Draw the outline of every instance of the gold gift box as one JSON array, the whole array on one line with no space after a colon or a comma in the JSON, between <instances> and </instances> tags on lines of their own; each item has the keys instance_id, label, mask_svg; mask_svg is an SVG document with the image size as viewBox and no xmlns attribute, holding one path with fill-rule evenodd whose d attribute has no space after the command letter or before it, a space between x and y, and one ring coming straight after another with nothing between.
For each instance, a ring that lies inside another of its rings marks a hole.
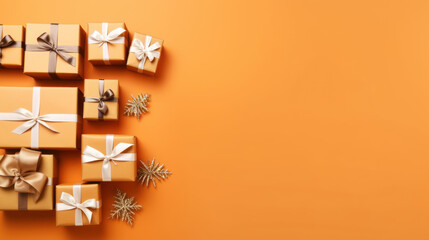
<instances>
[{"instance_id":1,"label":"gold gift box","mask_svg":"<svg viewBox=\"0 0 429 240\"><path fill-rule=\"evenodd\" d=\"M7 68L23 68L24 38L24 27L21 25L0 25L0 40L2 40L5 36L9 35L16 42L8 47L1 48L0 66Z\"/></svg>"},{"instance_id":2,"label":"gold gift box","mask_svg":"<svg viewBox=\"0 0 429 240\"><path fill-rule=\"evenodd\" d=\"M83 96L79 89L75 87L40 87L40 111L39 116L47 114L78 114L78 122L45 122L51 127L58 131L58 133L52 131L40 124L39 127L38 149L75 149L80 147L81 126L82 108L82 104ZM0 113L11 113L19 108L23 108L32 111L33 91L33 87L0 87ZM31 129L19 135L11 132L26 121L16 121L0 120L0 131L3 135L0 138L0 148L17 148L24 147L31 148Z\"/></svg>"},{"instance_id":3,"label":"gold gift box","mask_svg":"<svg viewBox=\"0 0 429 240\"><path fill-rule=\"evenodd\" d=\"M101 222L101 192L99 184L80 184L80 193L81 197L80 204L90 199L94 199L99 202L98 207L96 208L87 208L92 212L92 216L90 224L85 214L82 211L82 221L83 225L99 225ZM76 216L74 211L81 211L74 209L62 211L58 211L58 205L56 211L56 226L75 226ZM73 185L63 184L59 185L56 185L56 204L63 203L60 199L63 192L67 193L74 196L73 189Z\"/></svg>"},{"instance_id":4,"label":"gold gift box","mask_svg":"<svg viewBox=\"0 0 429 240\"><path fill-rule=\"evenodd\" d=\"M119 85L118 80L113 80L103 79L104 83L104 92L111 88L117 101L104 101L108 109L107 113L102 115L102 120L118 120L118 114L119 106L118 102L119 96ZM100 97L99 90L99 83L100 79L85 79L84 84L84 97ZM99 120L99 112L98 107L99 103L95 102L89 102L85 101L83 111L83 118L91 120Z\"/></svg>"},{"instance_id":5,"label":"gold gift box","mask_svg":"<svg viewBox=\"0 0 429 240\"><path fill-rule=\"evenodd\" d=\"M85 33L79 24L26 24L26 47L24 63L24 74L28 75L36 79L54 79L58 78L63 79L83 79L83 70L84 64L83 60L84 51ZM52 35L51 31L53 26L57 27L57 31L58 35L56 40L58 48L66 46L77 47L80 49L76 52L66 52L76 59L76 66L73 66L56 54L56 65L55 72L51 73L48 70L50 64L54 64L50 60L50 51L29 51L28 46L31 45L39 45L38 41L38 37L45 33Z\"/></svg>"},{"instance_id":6,"label":"gold gift box","mask_svg":"<svg viewBox=\"0 0 429 240\"><path fill-rule=\"evenodd\" d=\"M127 65L127 69L141 73L153 76L156 73L158 65L160 58L155 58L151 61L148 59L146 59L143 69L139 69L140 60L138 60L135 54L130 51L128 56ZM150 44L151 45L157 42L159 43L161 47L160 48L156 50L160 53L160 57L161 57L161 53L163 45L163 40L153 37L152 38ZM140 40L143 44L145 44L147 35L136 33L134 35L133 42L135 38L136 39Z\"/></svg>"},{"instance_id":7,"label":"gold gift box","mask_svg":"<svg viewBox=\"0 0 429 240\"><path fill-rule=\"evenodd\" d=\"M116 161L116 165L112 163L111 166L111 181L135 181L136 177L137 163L136 161ZM82 163L82 181L103 181L102 176L102 168L103 160L98 161L86 163ZM107 135L101 134L82 134L82 154L86 147L89 146L96 149L105 155L106 155L106 139ZM135 136L123 135L114 135L113 147L120 143L126 143L132 144L134 145L127 149L122 153L132 153L136 154L136 140Z\"/></svg>"},{"instance_id":8,"label":"gold gift box","mask_svg":"<svg viewBox=\"0 0 429 240\"><path fill-rule=\"evenodd\" d=\"M120 37L124 37L124 43L107 43L108 49L108 62L104 61L103 56L103 46L99 46L99 44L88 44L88 61L95 65L125 65L127 57L128 38L129 35L125 23L108 23L108 33L118 28L122 28L127 31L118 36ZM95 30L102 34L102 23L88 23L88 38Z\"/></svg>"},{"instance_id":9,"label":"gold gift box","mask_svg":"<svg viewBox=\"0 0 429 240\"><path fill-rule=\"evenodd\" d=\"M14 190L13 186L6 188L0 188L0 210L54 210L54 190L57 179L57 161L54 155L50 154L42 154L39 161L38 172L44 173L48 178L48 182L39 198L37 202L34 202L34 195L32 194L19 193ZM20 208L19 203L20 194L25 194L27 197L26 201L24 201L24 206ZM9 154L5 157L14 157L14 154Z\"/></svg>"}]
</instances>

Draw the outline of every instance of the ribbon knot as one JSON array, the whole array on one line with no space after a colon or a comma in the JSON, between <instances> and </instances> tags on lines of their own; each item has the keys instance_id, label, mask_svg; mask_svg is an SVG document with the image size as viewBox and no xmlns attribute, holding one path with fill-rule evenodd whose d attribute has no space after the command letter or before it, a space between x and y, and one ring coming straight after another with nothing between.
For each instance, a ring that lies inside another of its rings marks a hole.
<instances>
[{"instance_id":1,"label":"ribbon knot","mask_svg":"<svg viewBox=\"0 0 429 240\"><path fill-rule=\"evenodd\" d=\"M3 48L9 47L14 44L15 44L15 42L13 38L9 35L5 35L7 36L4 36L0 42L0 49ZM2 53L0 50L0 57L2 57Z\"/></svg>"},{"instance_id":2,"label":"ribbon knot","mask_svg":"<svg viewBox=\"0 0 429 240\"><path fill-rule=\"evenodd\" d=\"M61 195L60 200L63 204L57 204L57 210L60 211L68 210L77 209L83 212L87 218L90 224L92 217L92 212L89 208L93 209L98 208L98 204L96 200L97 199L89 199L85 201L82 203L79 202L81 201L77 199L68 193L62 191Z\"/></svg>"},{"instance_id":3,"label":"ribbon knot","mask_svg":"<svg viewBox=\"0 0 429 240\"><path fill-rule=\"evenodd\" d=\"M5 188L9 187L14 186L14 190L21 193L29 193L34 194L34 201L37 202L40 196L40 195L48 181L48 179L46 175L40 172L37 172L37 168L40 160L41 152L23 148L14 155L5 155L1 156L0 161L0 187Z\"/></svg>"},{"instance_id":4,"label":"ribbon knot","mask_svg":"<svg viewBox=\"0 0 429 240\"><path fill-rule=\"evenodd\" d=\"M162 47L161 46L158 42L156 42L150 46L150 44L152 37L147 35L146 38L144 45L139 39L134 39L132 44L130 48L130 52L134 53L136 57L140 62L139 67L139 69L143 69L143 68L147 58L148 59L152 62L155 58L159 58L160 56L160 52L156 50Z\"/></svg>"},{"instance_id":5,"label":"ribbon knot","mask_svg":"<svg viewBox=\"0 0 429 240\"><path fill-rule=\"evenodd\" d=\"M106 155L96 149L90 146L86 146L83 152L82 159L82 163L87 163L99 161L103 161L102 168L102 181L111 181L111 166L110 162L113 162L114 166L118 164L114 161L135 161L135 153L122 153L127 149L134 145L133 144L125 143L120 143L113 148L113 141L114 135L106 135Z\"/></svg>"},{"instance_id":6,"label":"ribbon knot","mask_svg":"<svg viewBox=\"0 0 429 240\"><path fill-rule=\"evenodd\" d=\"M56 46L56 44L48 33L44 32L37 38L38 46L40 49L48 51L52 51L54 52L61 57L61 58L74 67L76 66L76 58L67 53L66 49Z\"/></svg>"}]
</instances>

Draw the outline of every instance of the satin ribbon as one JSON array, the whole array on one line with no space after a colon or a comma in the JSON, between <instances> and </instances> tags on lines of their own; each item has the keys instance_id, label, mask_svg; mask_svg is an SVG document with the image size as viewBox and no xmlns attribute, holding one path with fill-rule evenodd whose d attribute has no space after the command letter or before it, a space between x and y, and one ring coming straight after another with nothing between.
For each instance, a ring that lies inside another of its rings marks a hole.
<instances>
[{"instance_id":1,"label":"satin ribbon","mask_svg":"<svg viewBox=\"0 0 429 240\"><path fill-rule=\"evenodd\" d=\"M15 191L21 193L28 193L34 195L34 202L38 201L43 190L45 186L48 182L48 177L43 173L37 171L38 166L41 155L41 152L23 148L14 155L6 155L0 156L0 187L5 188L13 186Z\"/></svg>"},{"instance_id":2,"label":"satin ribbon","mask_svg":"<svg viewBox=\"0 0 429 240\"><path fill-rule=\"evenodd\" d=\"M144 68L144 64L145 66L146 59L148 59L152 62L155 58L159 58L160 56L160 51L155 51L161 47L159 43L157 42L151 45L150 44L152 40L152 36L146 35L145 43L143 44L140 40L136 38L134 39L130 48L130 52L135 54L136 58L140 61L138 68L140 73Z\"/></svg>"},{"instance_id":3,"label":"satin ribbon","mask_svg":"<svg viewBox=\"0 0 429 240\"><path fill-rule=\"evenodd\" d=\"M50 34L46 33L42 33L37 39L38 44L26 44L26 51L50 51L49 57L48 72L53 79L59 79L56 73L57 60L57 56L58 56L68 63L74 67L76 67L76 58L67 53L82 53L81 47L77 46L64 45L58 46L58 24L50 24Z\"/></svg>"},{"instance_id":4,"label":"satin ribbon","mask_svg":"<svg viewBox=\"0 0 429 240\"><path fill-rule=\"evenodd\" d=\"M113 148L114 135L106 135L106 154L104 155L103 153L92 147L88 146L85 147L82 157L82 163L89 163L99 161L103 161L102 168L102 181L111 181L111 161L114 165L118 164L114 161L135 161L135 153L121 153L133 145L133 144L124 143L120 143Z\"/></svg>"},{"instance_id":5,"label":"satin ribbon","mask_svg":"<svg viewBox=\"0 0 429 240\"><path fill-rule=\"evenodd\" d=\"M56 133L60 133L47 124L47 122L77 122L78 118L77 114L48 114L39 116L40 108L40 87L33 87L32 108L32 113L28 110L23 108L19 108L11 113L0 113L0 121L26 121L11 132L19 135L31 129L31 148L39 148L39 124Z\"/></svg>"},{"instance_id":6,"label":"satin ribbon","mask_svg":"<svg viewBox=\"0 0 429 240\"><path fill-rule=\"evenodd\" d=\"M22 48L23 46L23 42L19 41L17 42L9 35L5 35L0 41L0 65L1 67L2 49L3 48L14 47L18 47ZM0 24L0 37L2 36L3 32L3 25Z\"/></svg>"},{"instance_id":7,"label":"satin ribbon","mask_svg":"<svg viewBox=\"0 0 429 240\"><path fill-rule=\"evenodd\" d=\"M76 183L73 187L73 196L65 192L62 192L60 198L61 203L56 203L56 211L64 211L71 210L75 209L75 226L83 226L82 211L87 218L89 223L91 223L92 217L92 212L89 208L95 209L100 207L99 202L95 199L89 199L81 203L81 185Z\"/></svg>"},{"instance_id":8,"label":"satin ribbon","mask_svg":"<svg viewBox=\"0 0 429 240\"><path fill-rule=\"evenodd\" d=\"M89 37L88 40L88 44L98 44L100 45L98 46L103 48L103 60L105 64L110 65L109 59L108 44L123 43L125 43L125 37L121 36L120 35L127 31L126 30L122 28L117 28L112 31L108 34L108 23L103 22L102 25L102 33L99 32L95 30Z\"/></svg>"},{"instance_id":9,"label":"satin ribbon","mask_svg":"<svg viewBox=\"0 0 429 240\"><path fill-rule=\"evenodd\" d=\"M104 91L104 79L99 79L99 97L85 97L85 102L96 103L98 102L98 117L99 119L103 119L104 115L108 113L108 108L106 104L105 105L105 101L117 102L119 100L114 96L114 92L110 89Z\"/></svg>"}]
</instances>

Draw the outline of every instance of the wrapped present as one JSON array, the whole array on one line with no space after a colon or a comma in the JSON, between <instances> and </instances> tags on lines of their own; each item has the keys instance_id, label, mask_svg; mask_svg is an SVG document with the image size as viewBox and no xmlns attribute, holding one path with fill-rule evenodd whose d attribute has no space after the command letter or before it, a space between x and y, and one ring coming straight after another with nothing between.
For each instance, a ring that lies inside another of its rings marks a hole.
<instances>
[{"instance_id":1,"label":"wrapped present","mask_svg":"<svg viewBox=\"0 0 429 240\"><path fill-rule=\"evenodd\" d=\"M105 22L101 23L88 23L88 34L90 34L88 38L88 61L95 65L125 65L126 61L127 54L128 40L128 32L124 23L108 23Z\"/></svg>"},{"instance_id":2,"label":"wrapped present","mask_svg":"<svg viewBox=\"0 0 429 240\"><path fill-rule=\"evenodd\" d=\"M163 40L146 35L135 33L130 49L127 62L127 68L131 70L150 75L154 75L156 72L161 53L163 42Z\"/></svg>"},{"instance_id":3,"label":"wrapped present","mask_svg":"<svg viewBox=\"0 0 429 240\"><path fill-rule=\"evenodd\" d=\"M95 225L99 225L101 222L101 196L99 184L83 184L65 185L56 185L56 226L74 226Z\"/></svg>"},{"instance_id":4,"label":"wrapped present","mask_svg":"<svg viewBox=\"0 0 429 240\"><path fill-rule=\"evenodd\" d=\"M29 147L35 149L75 149L80 147L82 108L81 108L83 97L78 88L46 87L0 87L0 131L2 135L0 138L0 147L5 148L10 148Z\"/></svg>"},{"instance_id":5,"label":"wrapped present","mask_svg":"<svg viewBox=\"0 0 429 240\"><path fill-rule=\"evenodd\" d=\"M85 99L83 113L83 118L93 120L118 120L118 105L119 89L118 80L91 79L85 79L84 94Z\"/></svg>"},{"instance_id":6,"label":"wrapped present","mask_svg":"<svg viewBox=\"0 0 429 240\"><path fill-rule=\"evenodd\" d=\"M0 67L11 68L22 68L23 66L24 40L24 29L22 25L0 25Z\"/></svg>"},{"instance_id":7,"label":"wrapped present","mask_svg":"<svg viewBox=\"0 0 429 240\"><path fill-rule=\"evenodd\" d=\"M82 79L84 62L83 63L85 33L79 24L27 24L26 31L26 44L24 66L24 73L36 79Z\"/></svg>"},{"instance_id":8,"label":"wrapped present","mask_svg":"<svg viewBox=\"0 0 429 240\"><path fill-rule=\"evenodd\" d=\"M136 177L136 139L134 136L120 135L109 135L87 134L82 134L82 181L135 181Z\"/></svg>"},{"instance_id":9,"label":"wrapped present","mask_svg":"<svg viewBox=\"0 0 429 240\"><path fill-rule=\"evenodd\" d=\"M15 154L0 155L0 210L54 210L54 185L56 181L57 174L56 159L52 154L42 154L40 152L23 148Z\"/></svg>"}]
</instances>

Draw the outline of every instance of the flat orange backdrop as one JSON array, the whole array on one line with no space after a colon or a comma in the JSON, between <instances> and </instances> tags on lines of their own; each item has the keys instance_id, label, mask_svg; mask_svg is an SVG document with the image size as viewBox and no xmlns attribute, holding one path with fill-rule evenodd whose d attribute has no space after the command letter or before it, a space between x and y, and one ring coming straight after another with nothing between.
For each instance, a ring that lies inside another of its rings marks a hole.
<instances>
[{"instance_id":1,"label":"flat orange backdrop","mask_svg":"<svg viewBox=\"0 0 429 240\"><path fill-rule=\"evenodd\" d=\"M86 30L88 22L124 21L131 32L147 33L166 40L157 76L153 78L128 71L123 67L95 67L85 62L85 78L120 79L120 112L130 94L149 92L154 96L149 111L140 121L130 117L121 117L119 122L84 122L84 133L136 134L138 140L138 159L149 160L154 156L174 172L171 178L154 188L145 189L137 184L113 183L103 185L103 225L94 227L55 227L54 212L27 213L10 212L0 213L0 235L15 239L256 239L348 239L429 239L429 1L417 1L270 0L262 1L201 0L179 1L175 0L29 1L2 1L0 8L0 22L6 24L45 23L80 23ZM134 227L107 218L116 186L133 195L144 209L137 214ZM16 70L0 70L0 86L83 86L81 81L35 81ZM59 152L61 183L80 182L80 152Z\"/></svg>"}]
</instances>

